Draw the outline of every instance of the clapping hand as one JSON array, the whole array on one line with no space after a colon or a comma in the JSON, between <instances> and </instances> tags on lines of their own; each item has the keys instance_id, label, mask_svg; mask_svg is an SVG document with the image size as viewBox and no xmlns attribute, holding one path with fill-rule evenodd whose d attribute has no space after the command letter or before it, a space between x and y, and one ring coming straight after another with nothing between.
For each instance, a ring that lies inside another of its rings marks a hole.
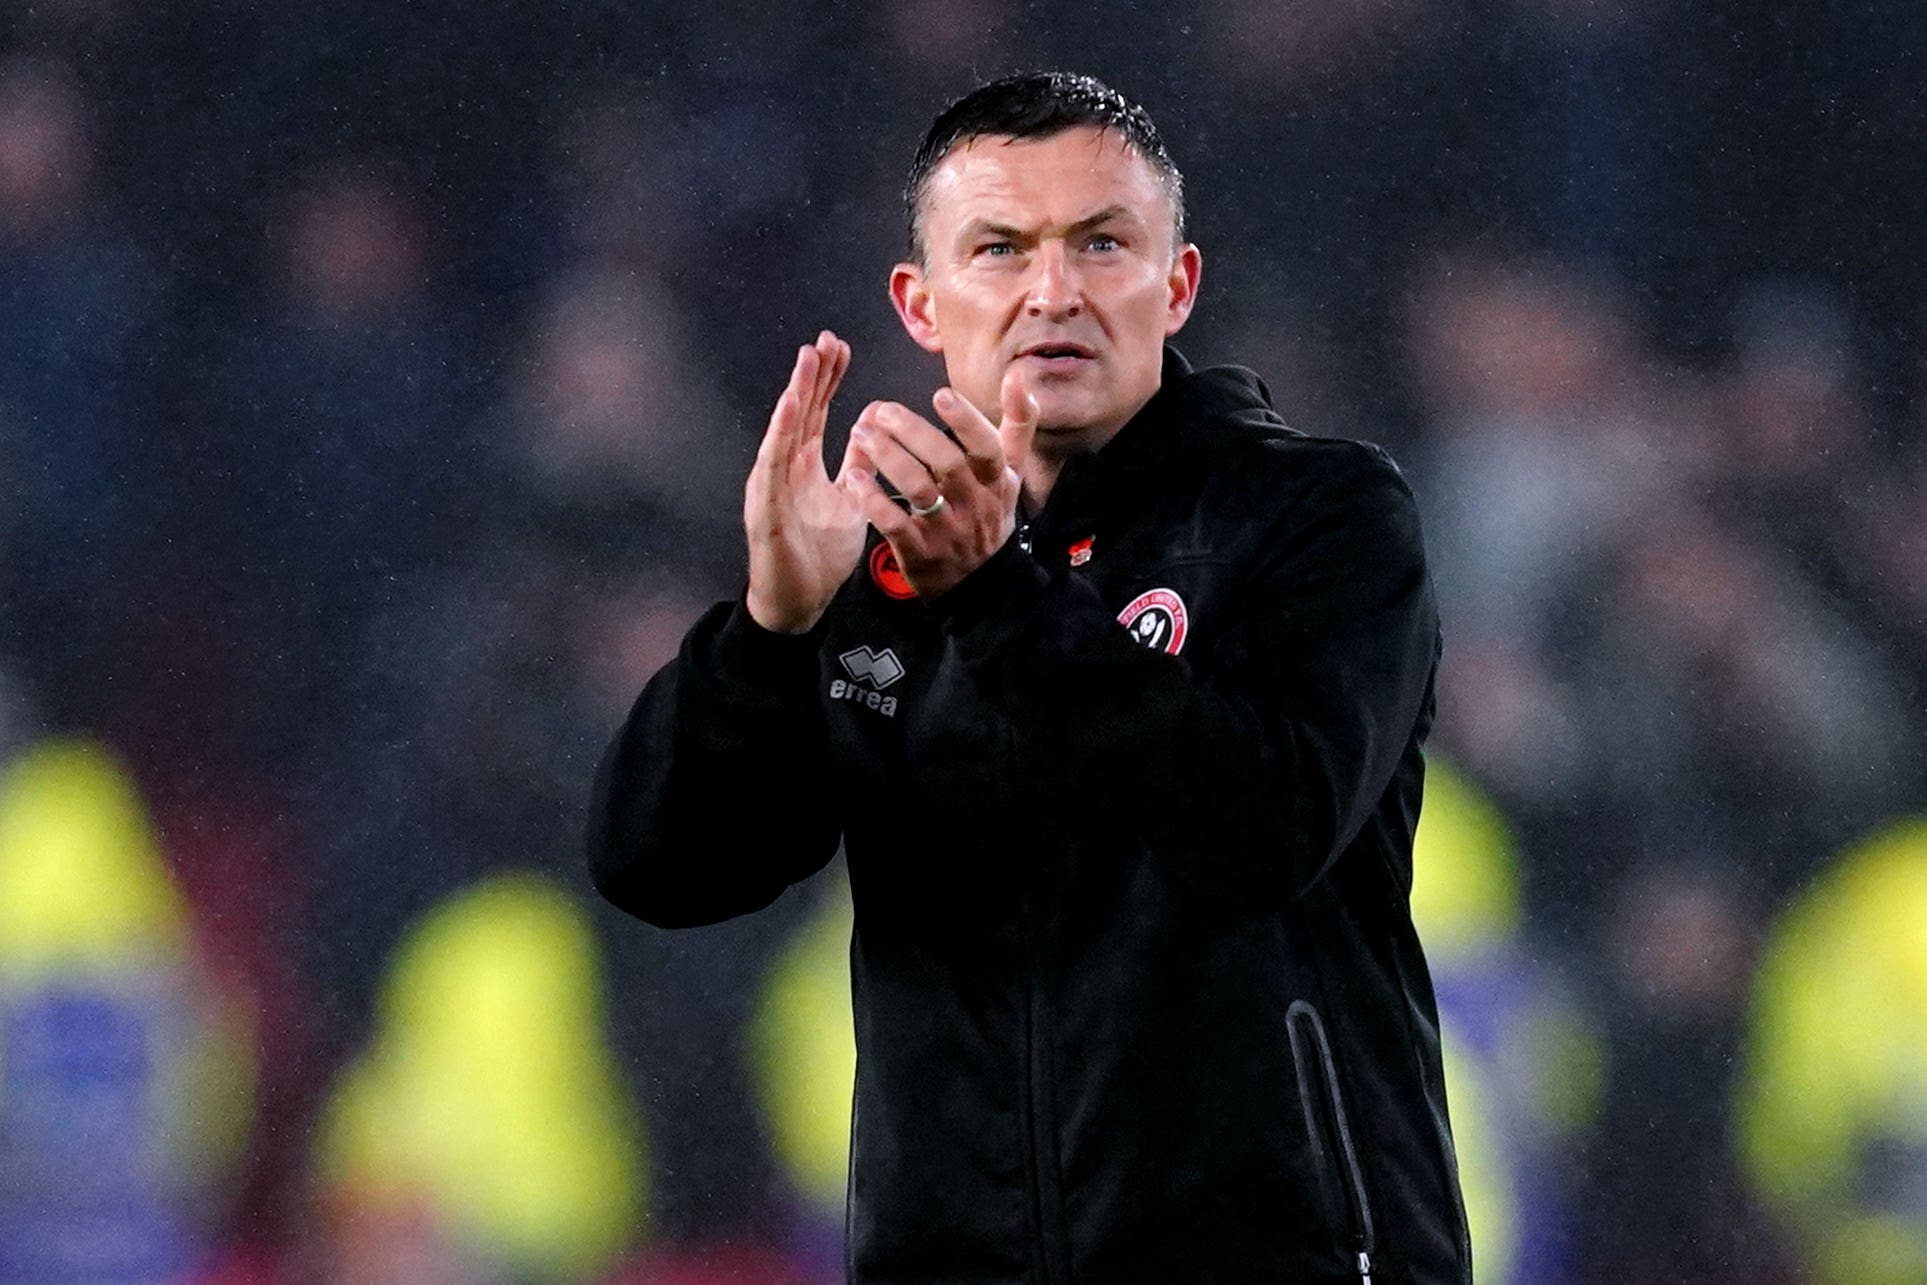
<instances>
[{"instance_id":1,"label":"clapping hand","mask_svg":"<svg viewBox=\"0 0 1927 1285\"><path fill-rule=\"evenodd\" d=\"M867 519L889 540L905 578L926 601L948 591L994 554L1008 540L1015 526L1022 471L1036 434L1037 404L1024 387L1019 367L1011 367L1001 386L1001 421L996 425L953 388L939 389L932 400L936 412L955 433L954 440L925 418L894 402L871 403L857 420L846 457L847 485ZM906 510L884 492L873 473L887 479L909 505Z\"/></svg>"},{"instance_id":2,"label":"clapping hand","mask_svg":"<svg viewBox=\"0 0 1927 1285\"><path fill-rule=\"evenodd\" d=\"M752 618L767 630L802 634L814 626L862 555L867 525L863 506L852 483L852 453L847 450L836 480L829 477L824 456L824 436L830 402L850 364L851 347L826 329L813 344L800 349L788 385L778 400L746 486L744 511L749 553L749 583L746 604Z\"/></svg>"}]
</instances>

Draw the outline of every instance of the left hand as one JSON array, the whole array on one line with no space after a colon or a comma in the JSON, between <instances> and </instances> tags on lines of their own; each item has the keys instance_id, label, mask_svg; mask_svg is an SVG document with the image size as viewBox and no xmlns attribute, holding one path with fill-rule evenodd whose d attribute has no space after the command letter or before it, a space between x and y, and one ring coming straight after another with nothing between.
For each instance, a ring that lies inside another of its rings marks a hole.
<instances>
[{"instance_id":1,"label":"left hand","mask_svg":"<svg viewBox=\"0 0 1927 1285\"><path fill-rule=\"evenodd\" d=\"M934 599L955 586L1002 547L1015 528L1022 469L1036 432L1037 407L1014 366L1002 384L1002 422L995 426L962 395L947 387L936 392L932 406L957 435L954 441L933 424L897 402L872 403L858 418L850 440L853 458L865 471L852 470L852 486L866 517L890 543L905 577L923 600ZM888 480L911 506L906 511L882 489L870 472Z\"/></svg>"}]
</instances>

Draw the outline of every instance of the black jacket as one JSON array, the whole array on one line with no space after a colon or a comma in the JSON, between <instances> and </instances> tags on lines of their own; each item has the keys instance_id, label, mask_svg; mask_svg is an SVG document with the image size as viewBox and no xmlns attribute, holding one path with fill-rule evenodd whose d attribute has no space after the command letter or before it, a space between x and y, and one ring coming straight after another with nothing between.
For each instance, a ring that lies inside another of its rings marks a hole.
<instances>
[{"instance_id":1,"label":"black jacket","mask_svg":"<svg viewBox=\"0 0 1927 1285\"><path fill-rule=\"evenodd\" d=\"M1194 371L1169 351L1161 391L1103 450L1067 463L1045 508L987 563L933 605L910 598L873 532L871 551L810 636L782 637L757 628L740 605L718 605L646 689L603 764L591 827L591 870L604 896L658 926L699 925L762 908L845 846L857 918L852 953L858 1059L849 1224L852 1281L882 1285L1099 1285L1351 1281L1453 1283L1469 1281L1469 1254L1444 1097L1433 992L1407 905L1439 634L1413 501L1395 466L1374 446L1306 437L1283 426L1257 376L1236 367Z\"/></svg>"}]
</instances>

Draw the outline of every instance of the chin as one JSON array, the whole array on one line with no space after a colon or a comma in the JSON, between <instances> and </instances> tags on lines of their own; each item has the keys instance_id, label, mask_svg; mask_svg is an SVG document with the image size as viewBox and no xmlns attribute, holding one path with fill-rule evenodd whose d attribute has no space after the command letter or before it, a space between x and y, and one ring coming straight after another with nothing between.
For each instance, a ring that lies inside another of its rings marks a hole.
<instances>
[{"instance_id":1,"label":"chin","mask_svg":"<svg viewBox=\"0 0 1927 1285\"><path fill-rule=\"evenodd\" d=\"M1039 431L1068 435L1103 431L1121 426L1123 419L1113 408L1097 406L1082 399L1046 399L1039 397Z\"/></svg>"}]
</instances>

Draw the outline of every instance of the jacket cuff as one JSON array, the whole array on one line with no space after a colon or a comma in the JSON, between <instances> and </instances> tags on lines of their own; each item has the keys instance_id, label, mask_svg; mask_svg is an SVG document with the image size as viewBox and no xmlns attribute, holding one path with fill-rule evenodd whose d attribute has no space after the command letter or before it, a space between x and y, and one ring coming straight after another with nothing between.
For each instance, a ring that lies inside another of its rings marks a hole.
<instances>
[{"instance_id":1,"label":"jacket cuff","mask_svg":"<svg viewBox=\"0 0 1927 1285\"><path fill-rule=\"evenodd\" d=\"M818 655L826 627L822 620L804 634L786 634L764 629L750 614L743 599L738 598L715 637L715 660L730 676L758 686L806 685L813 681L818 671Z\"/></svg>"},{"instance_id":2,"label":"jacket cuff","mask_svg":"<svg viewBox=\"0 0 1927 1285\"><path fill-rule=\"evenodd\" d=\"M1024 550L1014 532L1001 548L954 587L928 605L948 634L964 634L985 621L1011 618L1042 596L1050 581L1043 568Z\"/></svg>"}]
</instances>

